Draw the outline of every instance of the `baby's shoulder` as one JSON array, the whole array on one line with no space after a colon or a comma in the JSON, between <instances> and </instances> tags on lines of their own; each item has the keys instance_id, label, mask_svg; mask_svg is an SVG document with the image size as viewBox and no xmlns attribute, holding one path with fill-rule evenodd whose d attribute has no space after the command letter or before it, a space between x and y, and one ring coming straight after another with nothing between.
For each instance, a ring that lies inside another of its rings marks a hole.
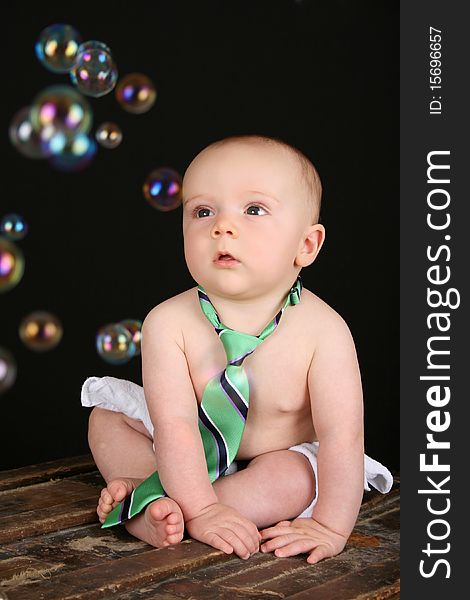
<instances>
[{"instance_id":1,"label":"baby's shoulder","mask_svg":"<svg viewBox=\"0 0 470 600\"><path fill-rule=\"evenodd\" d=\"M161 335L165 334L179 339L185 323L191 320L194 310L194 297L196 288L191 288L160 303L151 309L145 318L142 327L143 332L148 331L153 332L157 331Z\"/></svg>"},{"instance_id":2,"label":"baby's shoulder","mask_svg":"<svg viewBox=\"0 0 470 600\"><path fill-rule=\"evenodd\" d=\"M309 290L304 288L302 292L302 300L299 306L302 306L302 311L299 316L310 333L314 334L314 339L320 340L333 334L339 335L342 333L350 336L349 328L346 323L339 313L318 296Z\"/></svg>"}]
</instances>

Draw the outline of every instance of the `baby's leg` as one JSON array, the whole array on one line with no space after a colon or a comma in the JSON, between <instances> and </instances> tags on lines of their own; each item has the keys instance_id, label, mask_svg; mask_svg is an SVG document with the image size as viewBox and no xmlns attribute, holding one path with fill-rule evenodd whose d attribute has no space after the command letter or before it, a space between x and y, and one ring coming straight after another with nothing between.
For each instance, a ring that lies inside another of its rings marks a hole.
<instances>
[{"instance_id":1,"label":"baby's leg","mask_svg":"<svg viewBox=\"0 0 470 600\"><path fill-rule=\"evenodd\" d=\"M287 450L266 453L254 458L245 469L228 476L219 478L213 486L220 502L236 509L245 517L249 519L260 529L281 521L295 518L300 514L310 505L315 495L315 477L310 463L304 455L298 452Z\"/></svg>"},{"instance_id":2,"label":"baby's leg","mask_svg":"<svg viewBox=\"0 0 470 600\"><path fill-rule=\"evenodd\" d=\"M153 440L141 422L130 418L120 413L95 407L90 415L88 441L96 464L108 486L102 490L97 510L100 521L103 522L114 506L121 501L142 481L157 469L155 454L153 448ZM168 498L162 498L150 504L144 512L125 523L126 528L131 534L156 547L177 543L183 538L184 526L182 513L176 502Z\"/></svg>"}]
</instances>

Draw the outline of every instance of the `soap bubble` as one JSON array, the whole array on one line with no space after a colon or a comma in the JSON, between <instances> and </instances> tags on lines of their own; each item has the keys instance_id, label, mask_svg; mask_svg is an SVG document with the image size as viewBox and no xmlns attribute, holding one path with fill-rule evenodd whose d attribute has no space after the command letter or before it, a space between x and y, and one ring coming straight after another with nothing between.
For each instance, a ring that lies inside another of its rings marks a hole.
<instances>
[{"instance_id":1,"label":"soap bubble","mask_svg":"<svg viewBox=\"0 0 470 600\"><path fill-rule=\"evenodd\" d=\"M0 237L0 293L6 292L17 285L23 276L24 270L24 257L22 251L12 242L3 237Z\"/></svg>"},{"instance_id":2,"label":"soap bubble","mask_svg":"<svg viewBox=\"0 0 470 600\"><path fill-rule=\"evenodd\" d=\"M51 165L58 170L66 172L72 172L81 171L91 163L97 151L97 144L91 137L83 133L77 133L74 137L67 139L64 147L50 158Z\"/></svg>"},{"instance_id":3,"label":"soap bubble","mask_svg":"<svg viewBox=\"0 0 470 600\"><path fill-rule=\"evenodd\" d=\"M99 329L96 338L96 348L98 353L102 359L111 364L122 364L129 361L134 355L135 347L131 333L122 325L113 323L104 326Z\"/></svg>"},{"instance_id":4,"label":"soap bubble","mask_svg":"<svg viewBox=\"0 0 470 600\"><path fill-rule=\"evenodd\" d=\"M22 342L31 350L39 352L48 351L56 347L61 340L63 333L62 325L57 317L50 313L45 311L35 311L26 316L20 324L19 333Z\"/></svg>"},{"instance_id":5,"label":"soap bubble","mask_svg":"<svg viewBox=\"0 0 470 600\"><path fill-rule=\"evenodd\" d=\"M42 138L46 135L44 130L48 131L47 137L49 141L48 148L50 153L58 152L57 145L64 147L66 139L78 133L87 133L90 129L92 122L92 112L88 101L70 86L58 85L48 87L38 94L32 103L30 117L33 127L37 132L41 132Z\"/></svg>"},{"instance_id":6,"label":"soap bubble","mask_svg":"<svg viewBox=\"0 0 470 600\"><path fill-rule=\"evenodd\" d=\"M38 40L35 45L36 54L40 62L49 70L56 73L65 73L69 71L73 68L77 56L77 52L82 39L80 35L72 26L64 24L54 24L44 29L40 34Z\"/></svg>"},{"instance_id":7,"label":"soap bubble","mask_svg":"<svg viewBox=\"0 0 470 600\"><path fill-rule=\"evenodd\" d=\"M147 112L154 105L156 98L156 91L153 83L146 75L139 73L133 73L123 77L119 82L116 88L115 93L116 98L123 109L131 113L138 114Z\"/></svg>"},{"instance_id":8,"label":"soap bubble","mask_svg":"<svg viewBox=\"0 0 470 600\"><path fill-rule=\"evenodd\" d=\"M98 128L95 135L96 139L100 145L108 149L113 149L117 147L121 143L122 139L122 132L118 125L114 123L110 122L103 122Z\"/></svg>"},{"instance_id":9,"label":"soap bubble","mask_svg":"<svg viewBox=\"0 0 470 600\"><path fill-rule=\"evenodd\" d=\"M78 49L78 53L80 53L89 50L102 50L108 54L112 54L111 49L104 42L96 40L89 40L82 43Z\"/></svg>"},{"instance_id":10,"label":"soap bubble","mask_svg":"<svg viewBox=\"0 0 470 600\"><path fill-rule=\"evenodd\" d=\"M181 204L182 196L182 179L178 172L170 168L164 167L153 170L147 177L143 185L143 192L146 199L153 207L161 211L169 211L175 209Z\"/></svg>"},{"instance_id":11,"label":"soap bubble","mask_svg":"<svg viewBox=\"0 0 470 600\"><path fill-rule=\"evenodd\" d=\"M3 217L0 223L0 234L11 240L18 240L22 239L26 236L28 229L27 223L24 220L20 215L14 213L10 213Z\"/></svg>"},{"instance_id":12,"label":"soap bubble","mask_svg":"<svg viewBox=\"0 0 470 600\"><path fill-rule=\"evenodd\" d=\"M139 320L127 319L120 322L119 324L127 329L131 335L135 346L134 357L140 355L141 351L141 332L142 322Z\"/></svg>"},{"instance_id":13,"label":"soap bubble","mask_svg":"<svg viewBox=\"0 0 470 600\"><path fill-rule=\"evenodd\" d=\"M50 155L50 150L47 141L55 131L52 126L36 130L33 126L30 116L30 107L24 107L15 114L11 122L9 129L9 134L10 140L15 148L22 154L28 158L35 159L43 159Z\"/></svg>"},{"instance_id":14,"label":"soap bubble","mask_svg":"<svg viewBox=\"0 0 470 600\"><path fill-rule=\"evenodd\" d=\"M13 357L10 352L0 346L0 394L4 393L10 388L11 388L15 381L17 372L16 363Z\"/></svg>"},{"instance_id":15,"label":"soap bubble","mask_svg":"<svg viewBox=\"0 0 470 600\"><path fill-rule=\"evenodd\" d=\"M106 45L98 41L92 40L82 44L79 48L76 62L74 67L70 73L71 80L83 94L94 97L100 97L107 94L113 90L116 84L118 75L116 66L109 49Z\"/></svg>"}]
</instances>

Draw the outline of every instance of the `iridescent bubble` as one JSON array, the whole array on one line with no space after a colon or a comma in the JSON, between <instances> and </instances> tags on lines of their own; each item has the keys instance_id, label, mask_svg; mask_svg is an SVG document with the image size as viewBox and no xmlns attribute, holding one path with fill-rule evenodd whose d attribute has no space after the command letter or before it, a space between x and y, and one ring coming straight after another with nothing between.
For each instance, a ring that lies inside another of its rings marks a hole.
<instances>
[{"instance_id":1,"label":"iridescent bubble","mask_svg":"<svg viewBox=\"0 0 470 600\"><path fill-rule=\"evenodd\" d=\"M9 134L10 140L15 148L22 154L28 158L35 159L42 159L51 154L47 143L48 138L55 132L52 126L35 131L30 118L30 107L24 107L15 114L11 122L9 129Z\"/></svg>"},{"instance_id":2,"label":"iridescent bubble","mask_svg":"<svg viewBox=\"0 0 470 600\"><path fill-rule=\"evenodd\" d=\"M96 338L96 348L98 353L102 359L111 364L121 364L129 361L134 356L135 346L131 333L122 325L113 323L104 326L99 329Z\"/></svg>"},{"instance_id":3,"label":"iridescent bubble","mask_svg":"<svg viewBox=\"0 0 470 600\"><path fill-rule=\"evenodd\" d=\"M76 62L74 67L70 73L71 80L83 94L94 97L100 97L112 91L116 85L118 74L117 68L108 47L101 42L92 40L84 43L79 48Z\"/></svg>"},{"instance_id":4,"label":"iridescent bubble","mask_svg":"<svg viewBox=\"0 0 470 600\"><path fill-rule=\"evenodd\" d=\"M24 257L22 251L12 242L3 237L0 237L0 293L6 292L16 286L22 278L24 271Z\"/></svg>"},{"instance_id":5,"label":"iridescent bubble","mask_svg":"<svg viewBox=\"0 0 470 600\"><path fill-rule=\"evenodd\" d=\"M78 50L79 53L87 50L91 50L100 49L108 53L108 54L112 54L111 49L104 42L96 40L90 40L83 42L80 46Z\"/></svg>"},{"instance_id":6,"label":"iridescent bubble","mask_svg":"<svg viewBox=\"0 0 470 600\"><path fill-rule=\"evenodd\" d=\"M0 346L0 394L5 392L12 387L16 379L17 370L16 363L13 357L10 352Z\"/></svg>"},{"instance_id":7,"label":"iridescent bubble","mask_svg":"<svg viewBox=\"0 0 470 600\"><path fill-rule=\"evenodd\" d=\"M0 223L0 234L11 240L18 240L22 239L26 236L28 229L27 223L24 220L20 215L14 213L10 213L3 217Z\"/></svg>"},{"instance_id":8,"label":"iridescent bubble","mask_svg":"<svg viewBox=\"0 0 470 600\"><path fill-rule=\"evenodd\" d=\"M43 140L46 136L45 131L49 132L47 138L49 142L48 149L50 153L57 152L57 146L64 146L66 139L78 133L87 133L90 129L92 122L92 112L88 101L71 86L59 85L48 87L37 95L32 104L30 115L32 125L37 132L41 132Z\"/></svg>"},{"instance_id":9,"label":"iridescent bubble","mask_svg":"<svg viewBox=\"0 0 470 600\"><path fill-rule=\"evenodd\" d=\"M138 114L147 112L154 105L156 98L156 92L154 84L146 75L139 73L133 73L123 77L119 82L116 88L115 95L117 100L123 109L131 113Z\"/></svg>"},{"instance_id":10,"label":"iridescent bubble","mask_svg":"<svg viewBox=\"0 0 470 600\"><path fill-rule=\"evenodd\" d=\"M108 149L114 149L121 143L122 139L122 132L118 125L114 123L110 122L105 122L98 127L95 135L96 139L100 145Z\"/></svg>"},{"instance_id":11,"label":"iridescent bubble","mask_svg":"<svg viewBox=\"0 0 470 600\"><path fill-rule=\"evenodd\" d=\"M67 139L64 147L50 158L50 164L58 170L66 172L74 172L81 171L89 165L95 156L97 149L97 144L91 137L83 133L77 133L74 137Z\"/></svg>"},{"instance_id":12,"label":"iridescent bubble","mask_svg":"<svg viewBox=\"0 0 470 600\"><path fill-rule=\"evenodd\" d=\"M62 325L56 316L46 311L35 311L26 316L20 324L19 331L19 335L24 344L31 350L39 352L48 351L56 347L61 340L63 333Z\"/></svg>"},{"instance_id":13,"label":"iridescent bubble","mask_svg":"<svg viewBox=\"0 0 470 600\"><path fill-rule=\"evenodd\" d=\"M141 333L142 321L130 319L127 319L120 322L119 325L121 325L127 329L131 335L135 346L134 357L140 355L141 351Z\"/></svg>"},{"instance_id":14,"label":"iridescent bubble","mask_svg":"<svg viewBox=\"0 0 470 600\"><path fill-rule=\"evenodd\" d=\"M80 35L72 26L64 24L54 24L44 29L40 34L38 40L35 45L36 54L40 62L49 70L56 73L65 73L69 71L73 68L77 56L77 52L82 39Z\"/></svg>"},{"instance_id":15,"label":"iridescent bubble","mask_svg":"<svg viewBox=\"0 0 470 600\"><path fill-rule=\"evenodd\" d=\"M175 209L181 204L182 196L182 179L178 172L170 168L164 167L153 170L147 177L143 185L143 192L146 199L153 207L161 211L169 211Z\"/></svg>"}]
</instances>

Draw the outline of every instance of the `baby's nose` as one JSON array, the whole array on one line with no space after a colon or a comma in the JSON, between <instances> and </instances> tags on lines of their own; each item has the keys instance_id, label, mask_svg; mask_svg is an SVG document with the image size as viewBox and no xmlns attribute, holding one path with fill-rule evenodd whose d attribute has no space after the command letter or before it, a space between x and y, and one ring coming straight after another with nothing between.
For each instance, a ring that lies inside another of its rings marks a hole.
<instances>
[{"instance_id":1,"label":"baby's nose","mask_svg":"<svg viewBox=\"0 0 470 600\"><path fill-rule=\"evenodd\" d=\"M215 223L211 231L212 238L217 238L224 234L229 235L232 237L238 237L238 230L234 222L226 217L220 217Z\"/></svg>"}]
</instances>

